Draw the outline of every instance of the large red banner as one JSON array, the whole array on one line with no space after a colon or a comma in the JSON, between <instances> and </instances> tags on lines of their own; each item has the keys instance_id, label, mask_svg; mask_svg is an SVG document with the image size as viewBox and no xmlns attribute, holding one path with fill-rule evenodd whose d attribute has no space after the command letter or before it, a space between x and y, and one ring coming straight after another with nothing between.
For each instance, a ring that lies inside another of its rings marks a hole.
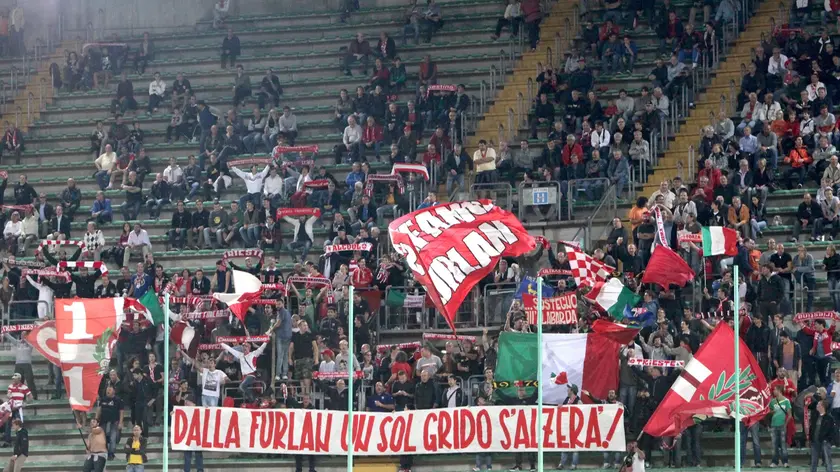
<instances>
[{"instance_id":1,"label":"large red banner","mask_svg":"<svg viewBox=\"0 0 840 472\"><path fill-rule=\"evenodd\" d=\"M395 220L389 226L389 236L396 252L402 255L417 281L421 283L436 306L442 313L454 331L453 320L463 300L474 286L493 270L502 257L516 257L536 248L536 241L529 235L515 215L498 207L488 200L480 200L436 205L413 212Z\"/></svg>"},{"instance_id":2,"label":"large red banner","mask_svg":"<svg viewBox=\"0 0 840 472\"><path fill-rule=\"evenodd\" d=\"M550 325L577 324L578 320L577 313L577 296L573 291L560 296L554 297L544 297L542 301L543 311L543 324ZM522 295L523 308L528 318L530 324L535 324L537 319L537 297L524 293Z\"/></svg>"},{"instance_id":3,"label":"large red banner","mask_svg":"<svg viewBox=\"0 0 840 472\"><path fill-rule=\"evenodd\" d=\"M394 413L354 413L353 418L354 454L367 456L388 455L536 451L538 446L536 428L537 406L492 406L410 411ZM232 408L176 406L173 413L173 430L171 445L174 450L230 451L260 453L323 455L340 455L347 452L347 412L293 409L277 409L259 410ZM550 451L624 451L626 445L624 432L623 409L620 405L571 405L543 408L543 449Z\"/></svg>"},{"instance_id":4,"label":"large red banner","mask_svg":"<svg viewBox=\"0 0 840 472\"><path fill-rule=\"evenodd\" d=\"M71 408L82 411L89 411L93 406L98 396L98 389L103 372L107 371L112 349L116 341L116 334L124 319L125 298L84 299L55 299L55 327L57 343L57 351Z\"/></svg>"}]
</instances>

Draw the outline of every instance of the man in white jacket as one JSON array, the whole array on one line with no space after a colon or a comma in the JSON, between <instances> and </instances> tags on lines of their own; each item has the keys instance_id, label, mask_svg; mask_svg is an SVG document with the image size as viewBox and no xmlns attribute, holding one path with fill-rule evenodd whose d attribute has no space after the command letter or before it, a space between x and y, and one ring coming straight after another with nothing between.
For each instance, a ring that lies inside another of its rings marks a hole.
<instances>
[{"instance_id":1,"label":"man in white jacket","mask_svg":"<svg viewBox=\"0 0 840 472\"><path fill-rule=\"evenodd\" d=\"M149 101L147 109L147 114L157 113L159 105L163 100L165 95L166 85L162 79L160 73L156 72L154 75L154 79L149 85Z\"/></svg>"},{"instance_id":2,"label":"man in white jacket","mask_svg":"<svg viewBox=\"0 0 840 472\"><path fill-rule=\"evenodd\" d=\"M279 175L275 166L271 166L269 170L269 174L265 179L263 189L264 198L268 198L271 202L272 207L276 208L280 206L284 193L284 183L283 178Z\"/></svg>"},{"instance_id":3,"label":"man in white jacket","mask_svg":"<svg viewBox=\"0 0 840 472\"><path fill-rule=\"evenodd\" d=\"M19 238L18 243L18 253L21 255L25 255L27 247L31 244L33 244L38 241L39 225L39 218L32 208L26 210L26 215L22 221L22 233Z\"/></svg>"},{"instance_id":4,"label":"man in white jacket","mask_svg":"<svg viewBox=\"0 0 840 472\"><path fill-rule=\"evenodd\" d=\"M263 183L269 171L270 165L267 165L261 172L257 172L257 166L252 164L250 172L246 173L234 166L230 167L231 172L239 177L245 182L246 188L246 194L239 199L239 204L241 208L245 208L248 201L252 202L255 208L259 209L261 204L261 198L263 187Z\"/></svg>"},{"instance_id":5,"label":"man in white jacket","mask_svg":"<svg viewBox=\"0 0 840 472\"><path fill-rule=\"evenodd\" d=\"M20 215L18 211L13 211L10 220L6 222L4 229L4 236L6 247L11 254L17 254L17 249L18 241L22 234L22 223L20 220Z\"/></svg>"},{"instance_id":6,"label":"man in white jacket","mask_svg":"<svg viewBox=\"0 0 840 472\"><path fill-rule=\"evenodd\" d=\"M224 343L221 343L222 348L235 358L239 360L242 377L242 381L238 389L242 392L246 402L251 403L255 402L255 396L252 390L256 377L256 363L257 359L265 350L268 343L263 343L260 347L251 352L251 344L246 342L242 345L243 351L235 349Z\"/></svg>"}]
</instances>

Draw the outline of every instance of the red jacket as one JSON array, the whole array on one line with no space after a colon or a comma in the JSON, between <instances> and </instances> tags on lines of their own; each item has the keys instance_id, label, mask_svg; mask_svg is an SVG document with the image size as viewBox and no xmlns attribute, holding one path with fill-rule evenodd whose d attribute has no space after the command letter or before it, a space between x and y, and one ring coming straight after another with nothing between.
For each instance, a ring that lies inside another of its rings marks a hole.
<instances>
[{"instance_id":1,"label":"red jacket","mask_svg":"<svg viewBox=\"0 0 840 472\"><path fill-rule=\"evenodd\" d=\"M809 336L813 336L813 343L810 352L815 354L817 344L822 343L824 352L826 357L830 357L832 353L831 347L832 337L835 330L835 325L833 325L819 333L810 326L806 325L802 327L802 331Z\"/></svg>"},{"instance_id":2,"label":"red jacket","mask_svg":"<svg viewBox=\"0 0 840 472\"><path fill-rule=\"evenodd\" d=\"M793 168L800 168L808 165L812 163L813 159L808 153L807 149L804 146L803 148L797 149L795 148L791 150L789 156L783 160L786 163L790 163Z\"/></svg>"},{"instance_id":3,"label":"red jacket","mask_svg":"<svg viewBox=\"0 0 840 472\"><path fill-rule=\"evenodd\" d=\"M577 155L579 162L583 162L583 152L582 147L576 143L571 149L568 145L564 145L561 154L563 164L567 166L571 164L571 155Z\"/></svg>"},{"instance_id":4,"label":"red jacket","mask_svg":"<svg viewBox=\"0 0 840 472\"><path fill-rule=\"evenodd\" d=\"M721 173L719 169L713 168L705 168L700 170L698 174L698 179L703 176L707 177L709 181L709 185L714 189L720 186L720 181Z\"/></svg>"},{"instance_id":5,"label":"red jacket","mask_svg":"<svg viewBox=\"0 0 840 472\"><path fill-rule=\"evenodd\" d=\"M381 125L375 125L372 127L366 126L364 130L362 139L363 143L380 142L384 141L383 128Z\"/></svg>"}]
</instances>

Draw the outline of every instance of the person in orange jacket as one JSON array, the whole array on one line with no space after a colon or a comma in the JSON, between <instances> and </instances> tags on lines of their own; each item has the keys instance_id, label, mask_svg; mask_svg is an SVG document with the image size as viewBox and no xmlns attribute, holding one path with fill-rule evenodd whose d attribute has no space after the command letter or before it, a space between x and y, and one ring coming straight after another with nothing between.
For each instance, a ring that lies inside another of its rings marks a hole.
<instances>
[{"instance_id":1,"label":"person in orange jacket","mask_svg":"<svg viewBox=\"0 0 840 472\"><path fill-rule=\"evenodd\" d=\"M813 162L813 158L809 154L807 149L804 145L802 136L796 138L793 148L783 162L790 164L792 166L784 173L784 179L787 183L787 189L793 189L793 181L794 176L798 179L797 188L802 188L806 178L810 171L810 167Z\"/></svg>"}]
</instances>

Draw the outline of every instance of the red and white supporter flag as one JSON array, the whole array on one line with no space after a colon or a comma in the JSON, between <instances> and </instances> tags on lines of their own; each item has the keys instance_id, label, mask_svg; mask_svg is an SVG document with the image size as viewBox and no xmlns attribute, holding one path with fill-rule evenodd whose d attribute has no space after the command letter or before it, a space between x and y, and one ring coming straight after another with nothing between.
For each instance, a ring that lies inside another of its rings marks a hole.
<instances>
[{"instance_id":1,"label":"red and white supporter flag","mask_svg":"<svg viewBox=\"0 0 840 472\"><path fill-rule=\"evenodd\" d=\"M84 299L55 299L55 319L58 355L71 408L80 411L89 411L97 400L98 390L102 375L107 369L110 361L111 353L116 342L117 333L125 318L124 312L125 298Z\"/></svg>"},{"instance_id":2,"label":"red and white supporter flag","mask_svg":"<svg viewBox=\"0 0 840 472\"><path fill-rule=\"evenodd\" d=\"M598 260L595 259L584 252L578 247L566 244L565 248L573 278L578 286L589 285L599 282L604 282L606 279L615 269Z\"/></svg>"},{"instance_id":3,"label":"red and white supporter flag","mask_svg":"<svg viewBox=\"0 0 840 472\"><path fill-rule=\"evenodd\" d=\"M734 332L727 323L719 323L671 387L643 429L645 433L655 437L674 436L692 424L695 416L704 417L708 416L729 418L734 408L735 393L734 358ZM741 417L748 427L764 417L769 406L770 393L767 382L755 358L741 338L739 355Z\"/></svg>"},{"instance_id":4,"label":"red and white supporter flag","mask_svg":"<svg viewBox=\"0 0 840 472\"><path fill-rule=\"evenodd\" d=\"M538 447L537 428L537 407L517 405L451 408L384 413L358 412L353 414L353 442L355 454L362 456L382 456L428 454L450 454L536 451ZM172 449L179 451L231 451L266 454L344 455L347 451L347 413L338 411L289 409L258 409L176 406L173 411ZM599 405L572 405L542 408L542 423L543 427L542 446L547 451L624 451L626 447L622 405L614 404Z\"/></svg>"},{"instance_id":5,"label":"red and white supporter flag","mask_svg":"<svg viewBox=\"0 0 840 472\"><path fill-rule=\"evenodd\" d=\"M424 164L402 163L395 163L392 168L391 174L406 173L415 173L423 176L427 182L430 178L428 170Z\"/></svg>"},{"instance_id":6,"label":"red and white supporter flag","mask_svg":"<svg viewBox=\"0 0 840 472\"><path fill-rule=\"evenodd\" d=\"M490 200L481 200L443 204L418 210L393 221L389 226L389 236L395 251L404 257L416 280L421 284L454 331L454 317L463 300L474 286L495 268L501 258L519 256L536 248L536 241L525 229L515 215L495 205Z\"/></svg>"},{"instance_id":7,"label":"red and white supporter flag","mask_svg":"<svg viewBox=\"0 0 840 472\"><path fill-rule=\"evenodd\" d=\"M260 280L252 274L243 271L233 270L233 286L236 291L233 293L214 293L212 297L226 304L233 314L244 323L245 315L249 307L257 300L261 297L264 289Z\"/></svg>"},{"instance_id":8,"label":"red and white supporter flag","mask_svg":"<svg viewBox=\"0 0 840 472\"><path fill-rule=\"evenodd\" d=\"M577 297L575 292L570 292L560 296L552 297L544 297L542 301L543 307L543 324L550 325L577 324L578 320L577 311ZM528 318L530 324L534 325L537 321L537 297L524 293L522 295L523 308Z\"/></svg>"},{"instance_id":9,"label":"red and white supporter flag","mask_svg":"<svg viewBox=\"0 0 840 472\"><path fill-rule=\"evenodd\" d=\"M53 365L60 366L58 350L56 329L54 320L48 320L31 331L26 337L26 341Z\"/></svg>"}]
</instances>

